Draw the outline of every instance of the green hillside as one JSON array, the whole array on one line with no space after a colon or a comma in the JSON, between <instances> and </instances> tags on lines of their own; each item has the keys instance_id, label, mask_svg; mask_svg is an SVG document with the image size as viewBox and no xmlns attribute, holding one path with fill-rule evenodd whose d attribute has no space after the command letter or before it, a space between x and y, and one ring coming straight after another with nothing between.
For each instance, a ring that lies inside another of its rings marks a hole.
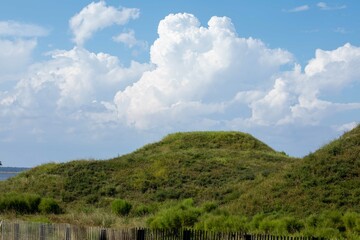
<instances>
[{"instance_id":1,"label":"green hillside","mask_svg":"<svg viewBox=\"0 0 360 240\"><path fill-rule=\"evenodd\" d=\"M291 213L297 216L306 216L319 213L328 210L334 210L343 212L348 211L360 212L360 127L358 127L321 148L315 152L292 164L287 166L286 170L281 172L275 176L266 180L249 191L235 203L236 207L245 211L249 214L260 211L269 212L280 212ZM241 204L247 202L257 206L249 210L249 204Z\"/></svg>"},{"instance_id":2,"label":"green hillside","mask_svg":"<svg viewBox=\"0 0 360 240\"><path fill-rule=\"evenodd\" d=\"M192 198L198 202L213 200L225 203L241 194L236 186L250 187L258 180L278 171L293 159L275 151L250 135L236 132L193 132L171 134L159 142L148 145L130 154L117 158L105 161L73 161L68 163L56 164L51 163L34 168L7 181L0 185L2 191L10 191L35 193L54 198L71 206L78 202L94 204L99 204L106 198L122 198L143 203Z\"/></svg>"},{"instance_id":3,"label":"green hillside","mask_svg":"<svg viewBox=\"0 0 360 240\"><path fill-rule=\"evenodd\" d=\"M35 201L33 194L57 202L62 211L57 211L58 215L40 214L35 216L31 214L16 215L16 218L37 219L49 221L108 226L147 226L158 228L191 227L212 230L238 230L265 233L360 239L360 125L341 137L302 159L297 159L275 151L265 144L248 134L237 132L199 132L177 133L169 135L159 142L147 145L132 153L105 161L81 160L58 164L52 163L42 165L20 174L16 177L0 183L0 192L6 193L0 201L0 205L18 194L28 202ZM7 219L15 216L4 210L2 214Z\"/></svg>"}]
</instances>

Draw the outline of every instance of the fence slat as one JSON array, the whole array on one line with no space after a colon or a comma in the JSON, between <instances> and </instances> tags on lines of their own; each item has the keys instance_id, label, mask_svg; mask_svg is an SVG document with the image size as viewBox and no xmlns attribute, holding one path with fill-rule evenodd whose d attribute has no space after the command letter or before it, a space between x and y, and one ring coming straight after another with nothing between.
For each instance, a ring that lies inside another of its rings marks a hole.
<instances>
[{"instance_id":1,"label":"fence slat","mask_svg":"<svg viewBox=\"0 0 360 240\"><path fill-rule=\"evenodd\" d=\"M256 240L272 240L276 239L287 240L295 240L324 239L320 238L299 236L277 236L266 234L251 234L239 232L220 232L189 229L174 229L170 230L152 229L141 228L131 229L114 229L94 227L84 227L74 226L67 224L55 224L35 223L2 221L0 224L0 239L5 240L60 240Z\"/></svg>"}]
</instances>

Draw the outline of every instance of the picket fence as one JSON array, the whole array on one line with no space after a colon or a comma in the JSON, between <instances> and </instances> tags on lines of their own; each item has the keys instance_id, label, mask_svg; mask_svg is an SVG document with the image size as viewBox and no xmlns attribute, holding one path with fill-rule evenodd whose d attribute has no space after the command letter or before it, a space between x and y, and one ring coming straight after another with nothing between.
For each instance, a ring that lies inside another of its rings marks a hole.
<instances>
[{"instance_id":1,"label":"picket fence","mask_svg":"<svg viewBox=\"0 0 360 240\"><path fill-rule=\"evenodd\" d=\"M95 227L83 227L66 224L50 224L38 223L1 221L0 225L0 239L3 240L314 240L320 238L310 237L274 236L272 235L249 234L238 232L218 232L184 229L177 230L151 229L138 228L128 229L114 229Z\"/></svg>"}]
</instances>

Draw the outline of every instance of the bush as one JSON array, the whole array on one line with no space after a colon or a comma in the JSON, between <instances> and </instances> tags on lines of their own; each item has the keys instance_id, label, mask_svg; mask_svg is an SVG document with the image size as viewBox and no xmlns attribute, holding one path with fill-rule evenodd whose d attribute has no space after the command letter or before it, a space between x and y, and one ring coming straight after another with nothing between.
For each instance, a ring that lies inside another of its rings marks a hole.
<instances>
[{"instance_id":1,"label":"bush","mask_svg":"<svg viewBox=\"0 0 360 240\"><path fill-rule=\"evenodd\" d=\"M300 233L305 227L305 224L301 221L291 216L287 216L279 217L274 215L266 216L262 214L259 214L254 216L250 224L251 228L256 231L258 229L260 232L268 234L285 235L292 235Z\"/></svg>"},{"instance_id":2,"label":"bush","mask_svg":"<svg viewBox=\"0 0 360 240\"><path fill-rule=\"evenodd\" d=\"M302 229L304 229L305 225L300 221L296 219L293 217L286 217L281 220L284 222L287 233L292 234L298 233L301 232Z\"/></svg>"},{"instance_id":3,"label":"bush","mask_svg":"<svg viewBox=\"0 0 360 240\"><path fill-rule=\"evenodd\" d=\"M360 216L358 213L352 212L346 212L343 217L343 221L347 231L352 232L359 232L360 234Z\"/></svg>"},{"instance_id":4,"label":"bush","mask_svg":"<svg viewBox=\"0 0 360 240\"><path fill-rule=\"evenodd\" d=\"M157 229L173 229L186 228L193 227L201 214L201 210L195 207L192 199L185 199L180 203L174 206L164 209L155 215L155 217L149 219L148 222L150 228Z\"/></svg>"},{"instance_id":5,"label":"bush","mask_svg":"<svg viewBox=\"0 0 360 240\"><path fill-rule=\"evenodd\" d=\"M218 208L218 204L216 202L212 201L208 202L205 202L202 206L203 211L208 213Z\"/></svg>"},{"instance_id":6,"label":"bush","mask_svg":"<svg viewBox=\"0 0 360 240\"><path fill-rule=\"evenodd\" d=\"M137 206L134 210L134 211L135 216L142 217L140 216L144 216L150 213L151 211L152 213L152 211L151 207L141 204L142 205Z\"/></svg>"},{"instance_id":7,"label":"bush","mask_svg":"<svg viewBox=\"0 0 360 240\"><path fill-rule=\"evenodd\" d=\"M15 194L9 193L11 194L6 194L0 197L0 212L6 212L13 211L17 213L18 214L27 214L34 213L38 212L38 206L40 202L41 198L37 195L23 194Z\"/></svg>"},{"instance_id":8,"label":"bush","mask_svg":"<svg viewBox=\"0 0 360 240\"><path fill-rule=\"evenodd\" d=\"M132 207L132 205L128 202L122 199L117 199L112 202L112 206L111 207L113 212L118 215L125 216L129 214Z\"/></svg>"},{"instance_id":9,"label":"bush","mask_svg":"<svg viewBox=\"0 0 360 240\"><path fill-rule=\"evenodd\" d=\"M229 215L231 216L223 215L206 215L202 218L205 219L201 222L197 224L196 228L211 231L216 231L220 232L224 231L229 232L235 232L237 231L246 232L249 230L248 223L248 219L245 217L241 216L237 216Z\"/></svg>"},{"instance_id":10,"label":"bush","mask_svg":"<svg viewBox=\"0 0 360 240\"><path fill-rule=\"evenodd\" d=\"M29 213L35 213L39 211L39 205L41 201L41 197L37 195L25 195L25 197L28 207Z\"/></svg>"},{"instance_id":11,"label":"bush","mask_svg":"<svg viewBox=\"0 0 360 240\"><path fill-rule=\"evenodd\" d=\"M40 203L39 205L39 209L41 213L46 214L59 214L61 213L61 209L57 202L54 199L50 198L43 198Z\"/></svg>"}]
</instances>

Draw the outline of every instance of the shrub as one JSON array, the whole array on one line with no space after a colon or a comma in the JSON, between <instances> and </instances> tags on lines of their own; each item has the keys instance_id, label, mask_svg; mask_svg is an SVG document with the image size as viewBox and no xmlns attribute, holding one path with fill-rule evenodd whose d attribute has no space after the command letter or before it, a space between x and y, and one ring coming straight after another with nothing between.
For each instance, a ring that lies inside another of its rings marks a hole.
<instances>
[{"instance_id":1,"label":"shrub","mask_svg":"<svg viewBox=\"0 0 360 240\"><path fill-rule=\"evenodd\" d=\"M198 228L211 231L217 231L222 232L220 231L234 232L239 231L243 232L247 232L249 229L248 225L248 221L247 217L230 215L231 216L223 215L205 215L203 221L198 224L197 225L197 229Z\"/></svg>"},{"instance_id":2,"label":"shrub","mask_svg":"<svg viewBox=\"0 0 360 240\"><path fill-rule=\"evenodd\" d=\"M303 223L302 222L298 220L293 217L284 217L286 218L282 219L285 225L285 226L287 233L292 234L296 233L301 232L301 230L305 227Z\"/></svg>"},{"instance_id":3,"label":"shrub","mask_svg":"<svg viewBox=\"0 0 360 240\"><path fill-rule=\"evenodd\" d=\"M256 214L256 215L252 217L251 222L250 221L249 225L252 231L256 231L259 230L259 226L262 221L265 217L266 216L262 213L260 213Z\"/></svg>"},{"instance_id":4,"label":"shrub","mask_svg":"<svg viewBox=\"0 0 360 240\"><path fill-rule=\"evenodd\" d=\"M343 221L347 231L353 232L358 231L360 230L360 215L354 212L346 212L343 217Z\"/></svg>"},{"instance_id":5,"label":"shrub","mask_svg":"<svg viewBox=\"0 0 360 240\"><path fill-rule=\"evenodd\" d=\"M217 209L218 205L216 202L212 201L210 202L205 202L202 206L203 211L208 213L216 209Z\"/></svg>"},{"instance_id":6,"label":"shrub","mask_svg":"<svg viewBox=\"0 0 360 240\"><path fill-rule=\"evenodd\" d=\"M39 211L39 205L41 201L41 197L37 195L25 195L25 197L28 207L29 213L35 213Z\"/></svg>"},{"instance_id":7,"label":"shrub","mask_svg":"<svg viewBox=\"0 0 360 240\"><path fill-rule=\"evenodd\" d=\"M134 211L135 216L142 217L140 216L144 216L148 214L152 211L151 207L141 204L142 205L137 206L134 210Z\"/></svg>"},{"instance_id":8,"label":"shrub","mask_svg":"<svg viewBox=\"0 0 360 240\"><path fill-rule=\"evenodd\" d=\"M0 197L0 212L6 212L13 211L19 214L25 214L34 213L38 212L38 207L41 198L37 195L23 194L15 194L9 193L11 194L6 194Z\"/></svg>"},{"instance_id":9,"label":"shrub","mask_svg":"<svg viewBox=\"0 0 360 240\"><path fill-rule=\"evenodd\" d=\"M149 226L154 229L171 229L186 228L193 227L198 220L198 219L201 214L201 210L195 207L192 199L185 199L180 203L174 206L164 209L158 213L152 218L151 217L148 221Z\"/></svg>"},{"instance_id":10,"label":"shrub","mask_svg":"<svg viewBox=\"0 0 360 240\"><path fill-rule=\"evenodd\" d=\"M112 206L111 207L113 212L118 215L125 216L129 214L132 207L132 205L128 202L122 199L117 199L112 202Z\"/></svg>"},{"instance_id":11,"label":"shrub","mask_svg":"<svg viewBox=\"0 0 360 240\"><path fill-rule=\"evenodd\" d=\"M50 198L42 198L41 201L39 205L39 209L41 213L46 214L59 214L61 213L61 209L57 202L54 199Z\"/></svg>"}]
</instances>

